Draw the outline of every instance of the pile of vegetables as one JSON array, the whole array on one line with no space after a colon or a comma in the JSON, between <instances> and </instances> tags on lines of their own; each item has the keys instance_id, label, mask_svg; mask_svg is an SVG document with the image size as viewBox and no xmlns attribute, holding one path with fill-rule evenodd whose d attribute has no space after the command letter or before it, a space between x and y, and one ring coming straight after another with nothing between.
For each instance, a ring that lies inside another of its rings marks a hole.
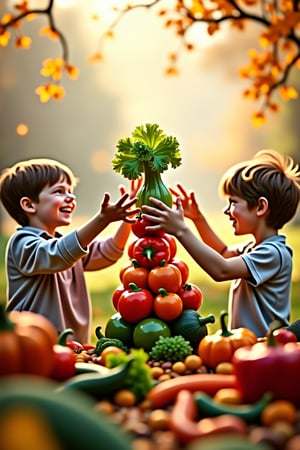
<instances>
[{"instance_id":1,"label":"pile of vegetables","mask_svg":"<svg viewBox=\"0 0 300 450\"><path fill-rule=\"evenodd\" d=\"M146 232L148 222L138 216L132 226L134 238L128 248L129 261L121 268L119 275L121 283L112 294L112 302L115 312L106 323L104 334L100 325L95 330L97 341L95 345L83 344L71 340L72 329L66 329L58 337L51 323L42 316L26 312L5 313L4 305L0 305L0 375L2 388L0 392L0 448L21 448L24 433L9 433L26 422L26 433L35 423L39 423L39 430L33 428L32 435L49 441L53 448L98 448L99 444L118 449L146 448L152 450L158 447L175 450L197 450L201 448L219 450L296 450L300 449L299 418L300 396L298 386L298 377L300 370L300 351L295 334L275 321L266 337L258 342L254 333L246 328L228 330L226 323L227 311L220 312L220 330L209 335L207 325L216 321L212 314L202 318L199 312L204 300L200 288L189 282L189 269L186 263L176 256L177 246L175 239L163 231ZM126 178L135 179L144 173L144 184L138 194L139 205L147 204L151 195L172 206L172 197L159 176L170 164L173 169L182 164L177 138L165 135L156 123L135 128L131 136L119 141L113 163L114 170L123 174ZM27 448L35 448L34 438ZM131 441L132 436L136 438L135 446ZM110 414L113 420L106 419Z\"/></svg>"},{"instance_id":2,"label":"pile of vegetables","mask_svg":"<svg viewBox=\"0 0 300 450\"><path fill-rule=\"evenodd\" d=\"M208 333L207 324L215 322L213 314L203 318L198 312L203 302L203 295L199 287L188 281L189 271L187 264L176 256L177 245L174 237L165 233L159 236L148 235L139 225L136 238L128 249L129 260L120 270L119 277L122 284L115 289L112 295L112 304L116 311L107 322L105 329L106 338L120 339L128 347L142 348L149 353L160 335L165 338L180 335L190 343L193 352L197 352L200 341ZM137 218L132 229L135 234L135 224L143 219Z\"/></svg>"}]
</instances>

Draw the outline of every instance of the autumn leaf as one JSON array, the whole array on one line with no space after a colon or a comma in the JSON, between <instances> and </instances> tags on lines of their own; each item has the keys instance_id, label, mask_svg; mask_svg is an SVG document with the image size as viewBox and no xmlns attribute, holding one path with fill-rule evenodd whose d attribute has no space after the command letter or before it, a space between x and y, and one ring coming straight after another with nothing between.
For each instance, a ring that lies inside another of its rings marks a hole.
<instances>
[{"instance_id":1,"label":"autumn leaf","mask_svg":"<svg viewBox=\"0 0 300 450\"><path fill-rule=\"evenodd\" d=\"M61 58L55 58L53 59L48 59L44 61L43 62L43 67L40 72L42 76L46 77L50 77L54 80L56 81L61 79L62 77L62 73L64 65L64 60Z\"/></svg>"},{"instance_id":2,"label":"autumn leaf","mask_svg":"<svg viewBox=\"0 0 300 450\"><path fill-rule=\"evenodd\" d=\"M6 30L2 31L4 32L0 32L0 47L6 47L8 44L9 40L11 36L10 32Z\"/></svg>"},{"instance_id":3,"label":"autumn leaf","mask_svg":"<svg viewBox=\"0 0 300 450\"><path fill-rule=\"evenodd\" d=\"M259 127L264 124L265 124L266 120L265 114L261 112L257 112L252 115L252 123L255 128Z\"/></svg>"},{"instance_id":4,"label":"autumn leaf","mask_svg":"<svg viewBox=\"0 0 300 450\"><path fill-rule=\"evenodd\" d=\"M58 40L59 36L57 32L50 27L48 26L41 28L39 31L40 36L46 36L50 38L52 40Z\"/></svg>"},{"instance_id":5,"label":"autumn leaf","mask_svg":"<svg viewBox=\"0 0 300 450\"><path fill-rule=\"evenodd\" d=\"M279 93L281 97L284 101L288 101L292 99L297 99L298 97L298 92L293 87L287 86L280 86L279 91Z\"/></svg>"},{"instance_id":6,"label":"autumn leaf","mask_svg":"<svg viewBox=\"0 0 300 450\"><path fill-rule=\"evenodd\" d=\"M79 69L76 67L70 64L65 64L65 66L64 67L66 72L70 79L74 80L78 79L79 75Z\"/></svg>"},{"instance_id":7,"label":"autumn leaf","mask_svg":"<svg viewBox=\"0 0 300 450\"><path fill-rule=\"evenodd\" d=\"M16 37L15 46L18 48L25 49L29 49L31 45L32 41L30 37L26 36L21 36L17 38Z\"/></svg>"}]
</instances>

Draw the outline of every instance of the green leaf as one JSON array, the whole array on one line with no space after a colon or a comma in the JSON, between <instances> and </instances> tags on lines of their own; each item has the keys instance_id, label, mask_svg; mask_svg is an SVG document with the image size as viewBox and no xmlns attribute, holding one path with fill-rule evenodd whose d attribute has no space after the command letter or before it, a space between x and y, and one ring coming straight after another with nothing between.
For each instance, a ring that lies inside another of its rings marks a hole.
<instances>
[{"instance_id":1,"label":"green leaf","mask_svg":"<svg viewBox=\"0 0 300 450\"><path fill-rule=\"evenodd\" d=\"M125 177L129 179L136 179L145 171L144 164L146 162L152 170L160 172L166 171L169 165L173 168L178 167L181 163L179 144L176 137L166 136L163 131L159 128L158 124L151 124L147 123L146 125L137 126L133 132L131 137L127 137L119 140L117 144L117 151L112 161L114 171L121 173Z\"/></svg>"}]
</instances>

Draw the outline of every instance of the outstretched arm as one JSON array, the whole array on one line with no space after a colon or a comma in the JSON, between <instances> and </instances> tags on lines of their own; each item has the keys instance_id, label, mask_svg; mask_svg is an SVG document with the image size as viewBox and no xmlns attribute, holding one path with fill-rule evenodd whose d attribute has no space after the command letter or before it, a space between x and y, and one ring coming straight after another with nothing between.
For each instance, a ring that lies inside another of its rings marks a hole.
<instances>
[{"instance_id":1,"label":"outstretched arm","mask_svg":"<svg viewBox=\"0 0 300 450\"><path fill-rule=\"evenodd\" d=\"M166 232L175 236L185 248L192 257L201 268L216 281L224 281L236 278L244 278L250 275L246 265L241 257L239 256L226 259L215 250L205 243L200 241L186 224L184 218L184 211L180 197L176 199L176 209L172 209L159 200L151 197L154 207L144 205L142 208L142 217L155 223L155 225L149 226L145 229L152 230L162 229Z\"/></svg>"},{"instance_id":2,"label":"outstretched arm","mask_svg":"<svg viewBox=\"0 0 300 450\"><path fill-rule=\"evenodd\" d=\"M120 221L124 221L128 223L128 225L135 220L132 216L138 213L140 208L132 209L131 208L136 202L136 197L128 200L130 194L128 193L123 194L116 203L110 203L110 193L105 193L99 212L77 230L78 239L82 247L86 248L98 234L102 232L111 222Z\"/></svg>"}]
</instances>

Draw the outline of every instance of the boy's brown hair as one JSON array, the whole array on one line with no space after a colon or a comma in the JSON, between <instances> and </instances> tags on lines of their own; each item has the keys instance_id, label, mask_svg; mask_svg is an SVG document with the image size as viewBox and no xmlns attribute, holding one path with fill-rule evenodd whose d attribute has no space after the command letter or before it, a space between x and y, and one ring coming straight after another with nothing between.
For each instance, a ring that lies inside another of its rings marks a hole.
<instances>
[{"instance_id":1,"label":"boy's brown hair","mask_svg":"<svg viewBox=\"0 0 300 450\"><path fill-rule=\"evenodd\" d=\"M277 230L281 228L295 216L300 198L300 176L299 165L295 164L291 157L285 157L273 150L260 150L251 160L235 165L226 172L222 178L220 184L220 191L222 195L229 196L235 195L246 200L250 209L258 205L258 198L264 197L268 200L269 206L269 211L266 220L267 225Z\"/></svg>"},{"instance_id":2,"label":"boy's brown hair","mask_svg":"<svg viewBox=\"0 0 300 450\"><path fill-rule=\"evenodd\" d=\"M32 160L22 161L17 163L10 168L4 169L0 177L0 198L3 205L13 219L22 226L28 225L28 218L20 205L20 199L25 196L36 202L39 202L39 195L43 188L47 185L51 186L61 180L66 180L71 187L76 187L77 179L69 168L63 164L54 160L48 159L30 159Z\"/></svg>"}]
</instances>

